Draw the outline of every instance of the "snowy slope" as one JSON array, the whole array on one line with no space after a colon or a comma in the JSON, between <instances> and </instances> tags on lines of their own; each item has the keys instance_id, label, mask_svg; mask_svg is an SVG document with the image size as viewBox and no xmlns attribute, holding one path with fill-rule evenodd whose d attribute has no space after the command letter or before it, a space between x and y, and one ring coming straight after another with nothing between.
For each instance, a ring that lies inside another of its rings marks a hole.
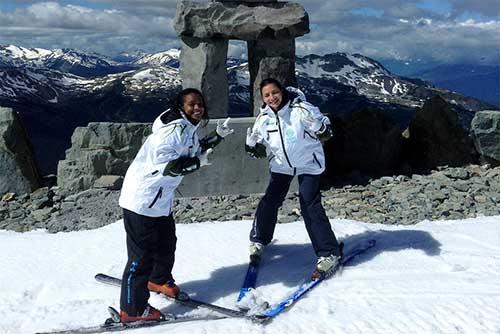
<instances>
[{"instance_id":1,"label":"snowy slope","mask_svg":"<svg viewBox=\"0 0 500 334\"><path fill-rule=\"evenodd\" d=\"M131 333L238 333L500 333L500 245L500 216L456 221L423 222L414 226L396 226L374 225L344 220L331 220L337 235L347 243L366 238L377 238L377 246L344 270L341 275L324 282L288 311L264 326L240 319L185 323L135 331ZM28 333L93 325L102 322L106 316L106 305L118 306L119 289L94 282L93 275L98 272L120 275L126 260L123 227L119 222L97 230L54 234L38 231L21 234L0 230L0 247L4 255L0 260L1 271L0 290L0 333ZM201 299L232 308L246 269L247 241L250 221L236 222L177 225L178 242L174 275L184 290ZM289 293L311 272L315 258L302 223L277 225L275 243L267 250L257 292L272 304ZM156 295L149 301L164 311L185 314L206 313L174 305Z\"/></svg>"}]
</instances>

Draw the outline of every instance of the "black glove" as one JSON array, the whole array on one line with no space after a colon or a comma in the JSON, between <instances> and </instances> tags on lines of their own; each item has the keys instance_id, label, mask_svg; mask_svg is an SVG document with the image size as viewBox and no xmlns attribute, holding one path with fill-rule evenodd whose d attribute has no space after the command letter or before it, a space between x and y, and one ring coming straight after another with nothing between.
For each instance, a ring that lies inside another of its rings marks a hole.
<instances>
[{"instance_id":1,"label":"black glove","mask_svg":"<svg viewBox=\"0 0 500 334\"><path fill-rule=\"evenodd\" d=\"M266 149L265 145L264 145L260 143L256 143L256 145L254 146L245 145L245 150L249 156L250 156L253 158L265 158L267 155Z\"/></svg>"},{"instance_id":2,"label":"black glove","mask_svg":"<svg viewBox=\"0 0 500 334\"><path fill-rule=\"evenodd\" d=\"M202 150L202 152L206 151L210 148L213 148L219 144L223 139L216 131L217 130L213 130L212 132L200 140L200 146Z\"/></svg>"},{"instance_id":3,"label":"black glove","mask_svg":"<svg viewBox=\"0 0 500 334\"><path fill-rule=\"evenodd\" d=\"M163 172L163 176L172 176L172 177L189 174L200 168L200 161L198 157L180 157L180 158L170 161L165 168Z\"/></svg>"},{"instance_id":4,"label":"black glove","mask_svg":"<svg viewBox=\"0 0 500 334\"><path fill-rule=\"evenodd\" d=\"M323 124L323 125L317 133L316 131L316 134L319 140L323 143L327 141L331 138L333 137L333 133L332 128L330 124Z\"/></svg>"}]
</instances>

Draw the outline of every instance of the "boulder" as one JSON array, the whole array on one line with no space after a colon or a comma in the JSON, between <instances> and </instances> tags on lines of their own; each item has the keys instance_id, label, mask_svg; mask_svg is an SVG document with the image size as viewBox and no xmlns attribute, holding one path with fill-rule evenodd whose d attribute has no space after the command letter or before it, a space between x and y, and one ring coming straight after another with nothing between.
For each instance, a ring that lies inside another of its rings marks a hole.
<instances>
[{"instance_id":1,"label":"boulder","mask_svg":"<svg viewBox=\"0 0 500 334\"><path fill-rule=\"evenodd\" d=\"M77 192L91 188L96 180L105 175L125 175L127 169L137 153L144 140L150 133L150 124L142 123L89 123L87 127L77 127L71 138L72 144L71 148L67 150L65 160L60 161L58 165L57 183L63 192Z\"/></svg>"},{"instance_id":2,"label":"boulder","mask_svg":"<svg viewBox=\"0 0 500 334\"><path fill-rule=\"evenodd\" d=\"M458 106L449 103L439 96L435 96L425 102L422 108L417 110L409 126L409 134L408 145L406 149L408 158L413 169L417 171L423 171L446 165L451 166L463 166L477 161L477 154L472 139L469 135L470 122L473 116L473 113Z\"/></svg>"},{"instance_id":3,"label":"boulder","mask_svg":"<svg viewBox=\"0 0 500 334\"><path fill-rule=\"evenodd\" d=\"M480 155L480 159L484 162L489 163L496 166L500 165L500 111L486 110L484 111L476 112L471 124L471 133L474 143L476 149Z\"/></svg>"},{"instance_id":4,"label":"boulder","mask_svg":"<svg viewBox=\"0 0 500 334\"><path fill-rule=\"evenodd\" d=\"M0 195L7 192L11 192L19 194L28 193L40 187L42 182L41 177L35 159L33 148L25 129L18 115L12 109L0 107L0 169L2 172L0 175Z\"/></svg>"},{"instance_id":5,"label":"boulder","mask_svg":"<svg viewBox=\"0 0 500 334\"><path fill-rule=\"evenodd\" d=\"M226 39L253 40L264 38L294 38L307 34L309 30L309 20L308 15L302 6L296 3L280 2L258 2L262 5L250 5L240 2L210 2L206 3L190 1L182 1L178 5L173 27L181 37L193 37L201 39L221 38Z\"/></svg>"},{"instance_id":6,"label":"boulder","mask_svg":"<svg viewBox=\"0 0 500 334\"><path fill-rule=\"evenodd\" d=\"M402 130L381 112L377 110L369 108L341 117L332 118L334 136L324 145L327 164L326 176L330 177L346 175L356 172L373 176L386 175L395 173L401 162L402 142Z\"/></svg>"}]
</instances>

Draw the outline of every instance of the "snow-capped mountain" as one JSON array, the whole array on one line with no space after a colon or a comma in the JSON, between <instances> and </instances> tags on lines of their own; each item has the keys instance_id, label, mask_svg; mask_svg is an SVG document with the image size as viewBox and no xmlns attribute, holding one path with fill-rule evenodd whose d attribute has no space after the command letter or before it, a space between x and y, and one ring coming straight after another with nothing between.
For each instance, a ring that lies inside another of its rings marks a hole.
<instances>
[{"instance_id":1,"label":"snow-capped mountain","mask_svg":"<svg viewBox=\"0 0 500 334\"><path fill-rule=\"evenodd\" d=\"M122 72L131 68L131 66L117 62L98 54L88 54L70 49L59 49L49 50L38 48L27 48L10 45L5 46L0 46L0 67L25 67L43 69L52 69L67 73L85 77L92 77L115 73Z\"/></svg>"},{"instance_id":2,"label":"snow-capped mountain","mask_svg":"<svg viewBox=\"0 0 500 334\"><path fill-rule=\"evenodd\" d=\"M0 106L12 107L21 114L32 137L36 138L35 149L40 142L38 155L45 160L51 155L55 155L43 170L53 171L55 165L63 156L75 127L85 125L91 121L125 122L129 121L150 122L167 107L169 100L182 88L178 68L179 50L171 50L149 55L137 55L123 62L66 49L58 50L30 49L10 45L0 48ZM296 58L296 71L298 84L312 103L319 106L324 113L335 114L352 112L367 106L373 106L385 111L399 123L404 124L412 117L416 107L421 106L426 99L439 94L449 101L470 110L486 109L490 106L477 100L444 90L436 89L425 81L395 76L376 61L361 55L349 55L341 53L334 53L322 56L312 55ZM248 64L238 59L227 59L230 99L230 113L234 116L248 116L250 95ZM50 152L41 152L50 147Z\"/></svg>"},{"instance_id":3,"label":"snow-capped mountain","mask_svg":"<svg viewBox=\"0 0 500 334\"><path fill-rule=\"evenodd\" d=\"M153 54L147 54L140 57L132 62L133 64L140 65L164 65L175 68L179 68L179 63L180 49L172 49L170 50Z\"/></svg>"}]
</instances>

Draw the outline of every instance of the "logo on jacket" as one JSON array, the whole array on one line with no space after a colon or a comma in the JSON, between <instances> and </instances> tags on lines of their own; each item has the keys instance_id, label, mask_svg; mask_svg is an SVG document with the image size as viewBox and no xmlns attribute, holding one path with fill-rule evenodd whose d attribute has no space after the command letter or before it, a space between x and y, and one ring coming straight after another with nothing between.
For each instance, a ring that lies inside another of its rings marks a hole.
<instances>
[{"instance_id":1,"label":"logo on jacket","mask_svg":"<svg viewBox=\"0 0 500 334\"><path fill-rule=\"evenodd\" d=\"M295 132L292 128L288 128L285 133L286 141L289 143L295 143L297 140Z\"/></svg>"}]
</instances>

